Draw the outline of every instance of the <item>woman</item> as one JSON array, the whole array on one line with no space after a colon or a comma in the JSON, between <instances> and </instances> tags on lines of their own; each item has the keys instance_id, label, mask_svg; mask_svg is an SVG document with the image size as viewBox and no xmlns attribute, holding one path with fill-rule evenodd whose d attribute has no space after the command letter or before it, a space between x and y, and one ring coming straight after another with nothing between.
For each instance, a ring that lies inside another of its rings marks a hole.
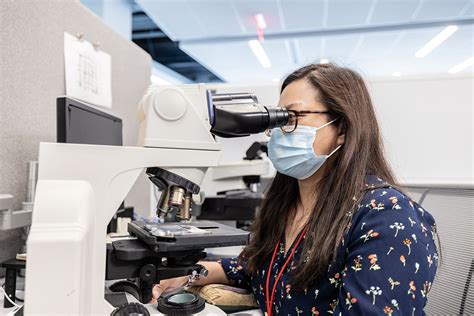
<instances>
[{"instance_id":1,"label":"woman","mask_svg":"<svg viewBox=\"0 0 474 316\"><path fill-rule=\"evenodd\" d=\"M269 315L320 315L324 314L363 315L424 315L423 309L437 269L438 256L434 240L436 234L434 218L396 187L396 182L383 154L381 138L370 96L362 78L352 70L331 64L316 64L301 68L287 77L282 86L279 105L291 110L292 118L290 126L272 130L268 146L270 159L278 172L266 194L265 201L252 228L251 241L238 258L227 258L217 262L201 262L209 271L209 275L195 282L196 286L214 283L229 284L246 288L252 291L261 309ZM153 289L155 300L162 292L186 284L187 277L163 281Z\"/></svg>"}]
</instances>

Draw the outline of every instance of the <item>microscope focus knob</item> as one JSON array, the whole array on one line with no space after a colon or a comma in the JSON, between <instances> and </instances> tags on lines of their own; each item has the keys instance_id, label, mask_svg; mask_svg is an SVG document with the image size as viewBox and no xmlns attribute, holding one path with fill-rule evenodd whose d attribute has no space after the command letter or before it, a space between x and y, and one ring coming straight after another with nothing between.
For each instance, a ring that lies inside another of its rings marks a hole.
<instances>
[{"instance_id":1,"label":"microscope focus knob","mask_svg":"<svg viewBox=\"0 0 474 316\"><path fill-rule=\"evenodd\" d=\"M144 265L140 270L140 279L146 282L152 283L153 282L156 280L156 266L152 264L146 264L148 265Z\"/></svg>"},{"instance_id":2,"label":"microscope focus knob","mask_svg":"<svg viewBox=\"0 0 474 316\"><path fill-rule=\"evenodd\" d=\"M137 303L129 303L118 307L111 313L111 316L127 316L131 315L142 316L150 316L150 314L148 310L141 304Z\"/></svg>"},{"instance_id":3,"label":"microscope focus knob","mask_svg":"<svg viewBox=\"0 0 474 316\"><path fill-rule=\"evenodd\" d=\"M207 277L209 272L204 266L200 271L200 276L205 277Z\"/></svg>"}]
</instances>

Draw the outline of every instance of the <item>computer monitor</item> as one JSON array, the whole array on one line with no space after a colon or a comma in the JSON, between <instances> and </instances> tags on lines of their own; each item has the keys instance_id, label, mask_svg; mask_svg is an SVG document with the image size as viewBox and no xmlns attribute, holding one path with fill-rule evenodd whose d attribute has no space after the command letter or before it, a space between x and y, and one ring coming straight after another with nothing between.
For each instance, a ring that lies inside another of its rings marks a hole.
<instances>
[{"instance_id":1,"label":"computer monitor","mask_svg":"<svg viewBox=\"0 0 474 316\"><path fill-rule=\"evenodd\" d=\"M66 97L59 97L57 100L57 142L62 143L90 144L101 145L111 145L122 146L122 120L119 118L89 106L79 101Z\"/></svg>"}]
</instances>

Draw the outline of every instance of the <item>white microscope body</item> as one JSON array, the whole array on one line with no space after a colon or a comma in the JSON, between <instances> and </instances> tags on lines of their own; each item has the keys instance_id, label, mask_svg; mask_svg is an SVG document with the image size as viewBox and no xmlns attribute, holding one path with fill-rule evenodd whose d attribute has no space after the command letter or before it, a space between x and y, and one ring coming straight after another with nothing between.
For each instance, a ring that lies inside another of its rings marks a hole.
<instances>
[{"instance_id":1,"label":"white microscope body","mask_svg":"<svg viewBox=\"0 0 474 316\"><path fill-rule=\"evenodd\" d=\"M169 202L160 204L159 211L166 215L169 210L179 210L179 219L189 218L190 197L197 193L208 167L217 167L221 157L221 145L215 141L213 134L224 137L239 137L262 132L267 129L285 125L289 122L289 112L282 108L268 108L260 104L254 95L241 93L212 95L202 84L174 86L152 86L140 102L139 109L140 128L139 143L142 147L131 147L44 143L40 143L39 158L39 173L31 229L27 243L28 253L25 290L25 315L110 315L114 308L104 298L104 289L106 270L106 228L110 220L144 168L154 169L156 178L150 177L168 189ZM248 238L244 232L239 235ZM158 173L167 175L160 178Z\"/></svg>"},{"instance_id":2,"label":"white microscope body","mask_svg":"<svg viewBox=\"0 0 474 316\"><path fill-rule=\"evenodd\" d=\"M106 226L144 168L158 166L200 185L206 171L210 167L218 165L221 155L221 148L211 135L206 102L206 92L203 84L171 87L152 87L141 102L139 111L141 121L140 144L150 148L44 143L40 143L39 160L39 175L31 229L27 243L28 255L26 272L25 305L26 315L109 315L114 308L104 298Z\"/></svg>"}]
</instances>

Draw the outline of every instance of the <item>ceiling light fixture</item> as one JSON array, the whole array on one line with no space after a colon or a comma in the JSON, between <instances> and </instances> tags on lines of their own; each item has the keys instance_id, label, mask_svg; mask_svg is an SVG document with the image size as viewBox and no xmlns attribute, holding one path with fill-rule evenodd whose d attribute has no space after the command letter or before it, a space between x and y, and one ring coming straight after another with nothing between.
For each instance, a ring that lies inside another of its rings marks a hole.
<instances>
[{"instance_id":1,"label":"ceiling light fixture","mask_svg":"<svg viewBox=\"0 0 474 316\"><path fill-rule=\"evenodd\" d=\"M459 72L469 67L474 65L474 56L472 57L471 57L462 62L461 63L454 66L448 70L449 73L454 74Z\"/></svg>"},{"instance_id":2,"label":"ceiling light fixture","mask_svg":"<svg viewBox=\"0 0 474 316\"><path fill-rule=\"evenodd\" d=\"M264 68L269 68L271 67L271 63L263 47L260 42L261 41L255 40L250 40L248 43L253 52L261 64Z\"/></svg>"},{"instance_id":3,"label":"ceiling light fixture","mask_svg":"<svg viewBox=\"0 0 474 316\"><path fill-rule=\"evenodd\" d=\"M320 60L320 64L328 64L329 63L329 59L323 58Z\"/></svg>"},{"instance_id":4,"label":"ceiling light fixture","mask_svg":"<svg viewBox=\"0 0 474 316\"><path fill-rule=\"evenodd\" d=\"M267 26L265 19L263 15L264 14L259 13L254 16L257 24L257 27L261 29L265 29Z\"/></svg>"},{"instance_id":5,"label":"ceiling light fixture","mask_svg":"<svg viewBox=\"0 0 474 316\"><path fill-rule=\"evenodd\" d=\"M455 25L450 25L445 28L424 46L414 54L418 58L422 58L429 54L429 53L441 44L453 34L453 33L457 31L458 27Z\"/></svg>"},{"instance_id":6,"label":"ceiling light fixture","mask_svg":"<svg viewBox=\"0 0 474 316\"><path fill-rule=\"evenodd\" d=\"M256 29L258 38L260 42L263 42L264 40L264 29L266 29L267 25L264 17L263 14L260 13L255 15L254 16L256 23Z\"/></svg>"},{"instance_id":7,"label":"ceiling light fixture","mask_svg":"<svg viewBox=\"0 0 474 316\"><path fill-rule=\"evenodd\" d=\"M392 76L396 77L400 77L401 75L401 73L399 72L396 72L392 73Z\"/></svg>"}]
</instances>

